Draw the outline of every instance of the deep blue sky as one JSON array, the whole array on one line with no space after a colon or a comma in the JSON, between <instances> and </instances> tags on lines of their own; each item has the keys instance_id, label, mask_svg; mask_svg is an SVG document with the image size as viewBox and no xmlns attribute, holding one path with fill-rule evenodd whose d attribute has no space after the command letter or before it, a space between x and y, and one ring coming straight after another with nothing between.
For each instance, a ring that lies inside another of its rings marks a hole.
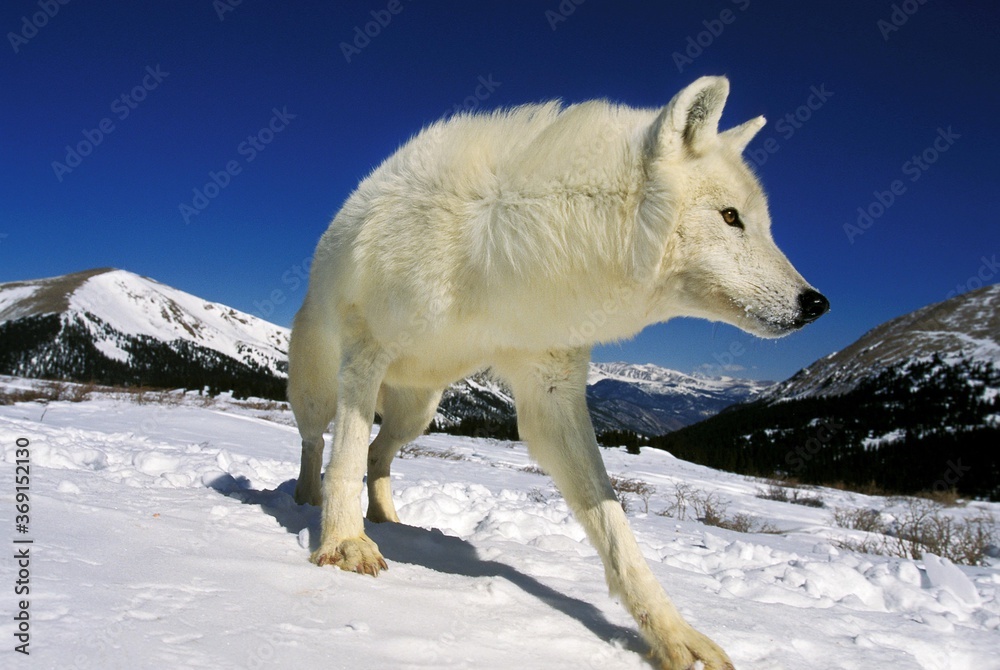
<instances>
[{"instance_id":1,"label":"deep blue sky","mask_svg":"<svg viewBox=\"0 0 1000 670\"><path fill-rule=\"evenodd\" d=\"M776 240L800 271L832 300L832 312L800 333L779 341L759 341L728 326L686 319L649 328L633 341L596 350L595 359L651 362L686 371L718 372L724 363L734 375L781 380L815 359L843 347L880 322L998 277L997 141L1000 8L994 3L927 1L888 2L654 1L437 2L402 0L393 16L388 0L284 3L246 0L219 16L224 0L68 3L49 19L36 1L10 0L0 8L0 92L0 281L51 276L99 266L117 266L288 326L305 292L294 270L307 260L329 220L360 179L413 133L467 100L487 109L558 97L570 102L602 97L639 106L661 106L692 79L705 74L728 74L732 85L723 128L764 113L770 121L752 145L770 202ZM897 181L897 196L864 233L850 239L844 228ZM193 204L194 192L230 164L239 170L211 200ZM388 23L348 60L340 43L352 43L374 13ZM88 140L101 141L72 168L65 148ZM203 207L187 224L179 210L182 203ZM777 123L811 101L797 122ZM272 121L280 131L269 136L274 110L293 116ZM907 163L927 151L934 164ZM258 134L266 144L241 144Z\"/></svg>"}]
</instances>

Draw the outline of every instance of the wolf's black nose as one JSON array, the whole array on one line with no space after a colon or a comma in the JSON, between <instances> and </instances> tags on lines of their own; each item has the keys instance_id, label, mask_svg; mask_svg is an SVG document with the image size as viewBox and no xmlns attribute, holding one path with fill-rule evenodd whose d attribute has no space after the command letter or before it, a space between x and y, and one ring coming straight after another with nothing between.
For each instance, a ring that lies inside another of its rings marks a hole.
<instances>
[{"instance_id":1,"label":"wolf's black nose","mask_svg":"<svg viewBox=\"0 0 1000 670\"><path fill-rule=\"evenodd\" d=\"M798 322L800 326L813 322L824 314L829 310L830 304L826 297L817 291L811 289L807 289L799 294L798 300L800 311Z\"/></svg>"}]
</instances>

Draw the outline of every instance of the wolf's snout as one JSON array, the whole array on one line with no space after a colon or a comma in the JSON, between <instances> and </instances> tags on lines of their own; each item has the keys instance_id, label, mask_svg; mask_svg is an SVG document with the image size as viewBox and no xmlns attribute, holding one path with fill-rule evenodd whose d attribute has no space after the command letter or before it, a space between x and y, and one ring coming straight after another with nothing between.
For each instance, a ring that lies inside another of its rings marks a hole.
<instances>
[{"instance_id":1,"label":"wolf's snout","mask_svg":"<svg viewBox=\"0 0 1000 670\"><path fill-rule=\"evenodd\" d=\"M828 311L830 306L829 302L826 297L817 291L810 289L806 289L798 295L798 301L800 313L796 325L800 327L812 322L816 320Z\"/></svg>"}]
</instances>

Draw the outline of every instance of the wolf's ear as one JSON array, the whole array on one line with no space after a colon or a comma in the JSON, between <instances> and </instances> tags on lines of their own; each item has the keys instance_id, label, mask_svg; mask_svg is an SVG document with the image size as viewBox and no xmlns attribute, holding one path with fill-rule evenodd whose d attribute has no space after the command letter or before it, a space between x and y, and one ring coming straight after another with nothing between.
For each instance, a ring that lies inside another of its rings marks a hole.
<instances>
[{"instance_id":1,"label":"wolf's ear","mask_svg":"<svg viewBox=\"0 0 1000 670\"><path fill-rule=\"evenodd\" d=\"M728 78L720 77L701 77L678 93L658 116L652 127L658 152L664 155L674 154L683 148L695 153L700 153L718 141L718 125L729 90Z\"/></svg>"},{"instance_id":2,"label":"wolf's ear","mask_svg":"<svg viewBox=\"0 0 1000 670\"><path fill-rule=\"evenodd\" d=\"M741 154L749 143L765 124L766 120L764 116L759 116L740 125L723 132L719 136L720 141L724 143L728 148L736 154Z\"/></svg>"}]
</instances>

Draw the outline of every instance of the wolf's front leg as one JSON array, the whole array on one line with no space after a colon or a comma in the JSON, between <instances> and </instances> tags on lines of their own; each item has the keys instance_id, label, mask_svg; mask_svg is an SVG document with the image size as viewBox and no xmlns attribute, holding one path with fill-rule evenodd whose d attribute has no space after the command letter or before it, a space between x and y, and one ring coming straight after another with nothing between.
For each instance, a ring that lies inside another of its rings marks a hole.
<instances>
[{"instance_id":1,"label":"wolf's front leg","mask_svg":"<svg viewBox=\"0 0 1000 670\"><path fill-rule=\"evenodd\" d=\"M339 378L340 385L331 456L322 484L323 491L320 547L310 558L318 566L334 565L342 569L375 576L387 566L375 543L364 533L360 502L372 424L379 388L385 373L386 357L378 347L368 342L360 342L344 349Z\"/></svg>"},{"instance_id":2,"label":"wolf's front leg","mask_svg":"<svg viewBox=\"0 0 1000 670\"><path fill-rule=\"evenodd\" d=\"M686 670L700 659L707 670L732 670L732 663L720 647L690 626L681 616L653 575L640 550L607 476L587 410L585 395L589 350L548 352L543 356L508 362L498 370L509 379L514 392L520 432L532 455L553 479L584 528L591 542L601 555L609 588L623 603L635 619L663 670Z\"/></svg>"}]
</instances>

